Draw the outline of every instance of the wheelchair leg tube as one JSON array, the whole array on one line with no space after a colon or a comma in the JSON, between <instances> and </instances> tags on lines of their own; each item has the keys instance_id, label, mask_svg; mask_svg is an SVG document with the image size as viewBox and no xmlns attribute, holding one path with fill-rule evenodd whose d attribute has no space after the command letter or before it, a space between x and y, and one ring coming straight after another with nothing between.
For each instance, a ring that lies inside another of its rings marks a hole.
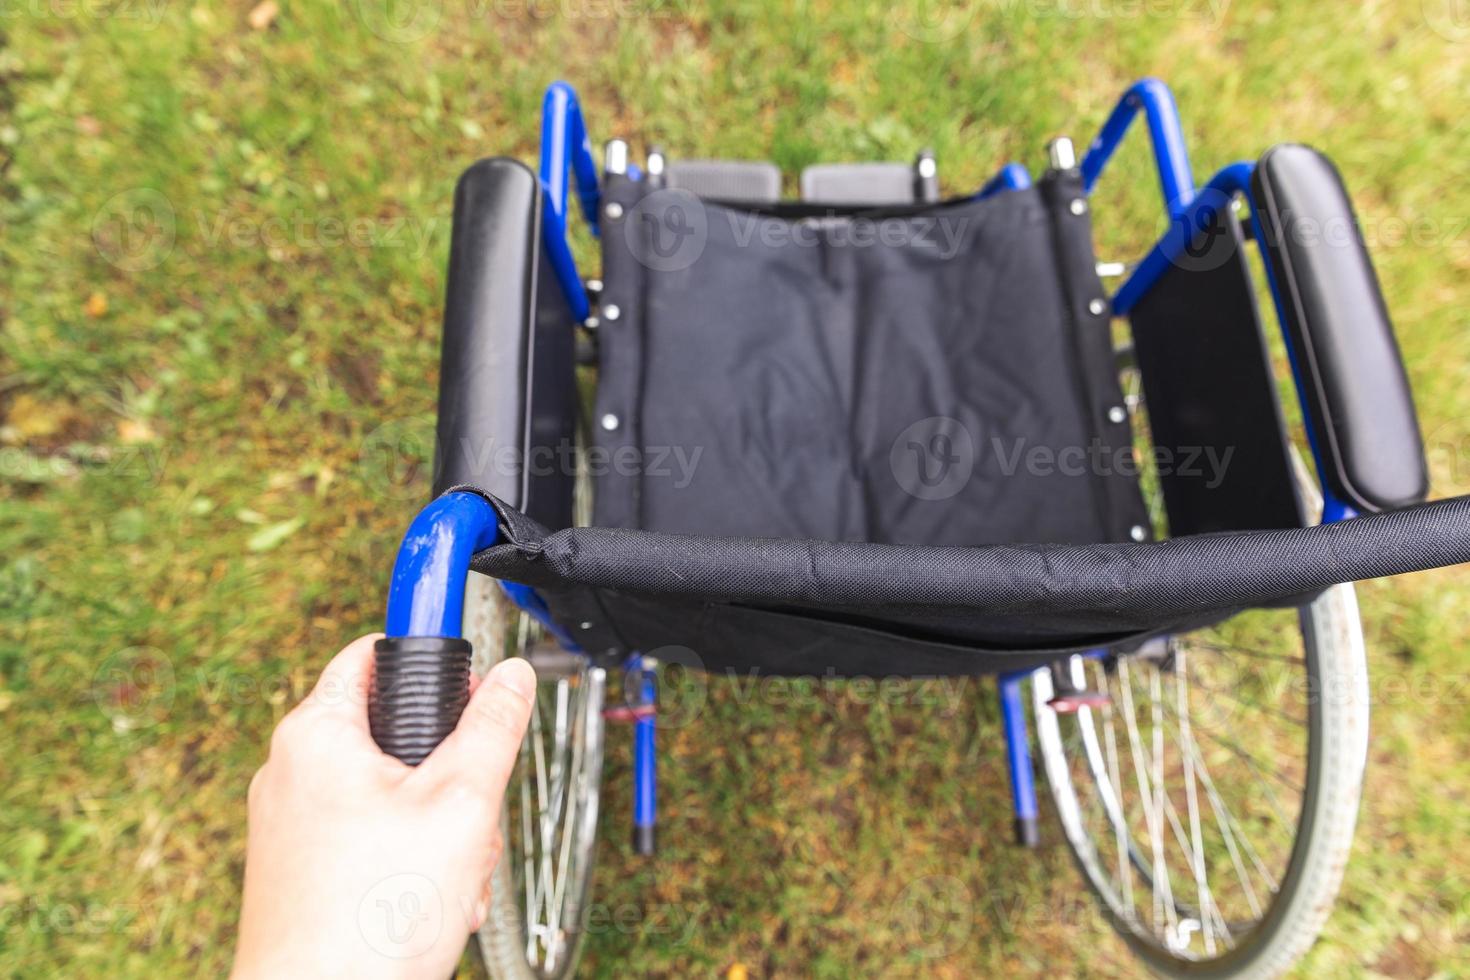
<instances>
[{"instance_id":1,"label":"wheelchair leg tube","mask_svg":"<svg viewBox=\"0 0 1470 980\"><path fill-rule=\"evenodd\" d=\"M1029 675L1030 671L1004 675L998 680L1002 717L1007 746L1007 758L1012 789L1017 843L1028 848L1036 847L1039 841L1037 823L1038 812L1033 769L1021 684Z\"/></svg>"},{"instance_id":2,"label":"wheelchair leg tube","mask_svg":"<svg viewBox=\"0 0 1470 980\"><path fill-rule=\"evenodd\" d=\"M644 856L651 856L655 850L657 763L656 746L656 715L650 712L637 718L634 727L634 823L633 844L635 853ZM656 706L656 683L651 666L644 658L638 657L634 668L639 674L637 681L641 703L651 707Z\"/></svg>"},{"instance_id":3,"label":"wheelchair leg tube","mask_svg":"<svg viewBox=\"0 0 1470 980\"><path fill-rule=\"evenodd\" d=\"M497 532L496 513L486 500L475 494L460 492L443 495L424 508L411 524L398 553L390 587L385 638L376 643L374 677L369 693L368 711L371 734L382 750L409 765L418 765L454 729L468 700L471 645L461 637L464 589L472 554L494 542Z\"/></svg>"}]
</instances>

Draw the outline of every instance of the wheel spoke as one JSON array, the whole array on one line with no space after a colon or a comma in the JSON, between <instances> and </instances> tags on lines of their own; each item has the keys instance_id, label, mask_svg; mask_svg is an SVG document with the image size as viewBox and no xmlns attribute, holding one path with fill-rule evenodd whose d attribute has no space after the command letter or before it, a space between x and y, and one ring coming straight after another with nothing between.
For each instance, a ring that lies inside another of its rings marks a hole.
<instances>
[{"instance_id":1,"label":"wheel spoke","mask_svg":"<svg viewBox=\"0 0 1470 980\"><path fill-rule=\"evenodd\" d=\"M1073 684L1087 686L1089 661L1095 688L1113 693L1101 707L1080 709L1072 716L1074 738L1067 741L1093 790L1079 815L1111 841L1111 890L1124 919L1142 925L1178 957L1213 957L1234 946L1241 929L1263 917L1266 898L1277 891L1277 876L1229 807L1198 743L1202 737L1242 764L1241 775L1249 774L1275 825L1290 833L1296 827L1275 784L1279 783L1300 797L1304 787L1235 740L1198 723L1193 716L1195 701L1222 692L1244 707L1258 709L1267 726L1278 718L1300 733L1306 723L1272 703L1264 704L1238 693L1249 678L1233 680L1228 658L1200 655L1209 645L1175 643L1162 655L1117 658L1110 669L1101 659L1073 658L1069 665ZM1227 896L1239 913L1227 916L1213 871L1226 865ZM1140 913L1136 883L1140 878L1149 892L1149 911ZM1263 677L1262 698L1288 689ZM1131 760L1133 793L1125 792L1124 759ZM1205 675L1225 678L1224 685L1197 678L1203 665ZM1169 869L1176 848L1182 868L1177 876ZM1132 844L1134 830L1143 830L1142 852ZM1129 797L1141 818L1141 825L1130 821ZM1272 858L1283 860L1290 848L1283 846ZM1189 882L1191 901L1180 891L1182 882ZM1305 660L1280 657L1281 661L1303 666Z\"/></svg>"}]
</instances>

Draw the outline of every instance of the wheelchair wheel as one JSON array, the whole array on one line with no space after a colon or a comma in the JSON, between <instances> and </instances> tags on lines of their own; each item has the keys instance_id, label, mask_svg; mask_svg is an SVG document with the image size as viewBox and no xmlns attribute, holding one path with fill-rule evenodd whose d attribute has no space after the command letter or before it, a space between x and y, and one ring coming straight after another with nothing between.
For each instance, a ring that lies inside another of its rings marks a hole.
<instances>
[{"instance_id":1,"label":"wheelchair wheel","mask_svg":"<svg viewBox=\"0 0 1470 980\"><path fill-rule=\"evenodd\" d=\"M1324 924L1341 882L1355 827L1367 749L1369 701L1365 656L1353 587L1340 584L1300 609L1247 612L1217 627L1147 645L1140 650L1070 660L1071 682L1109 695L1105 704L1061 714L1048 707L1054 685L1047 671L1035 675L1034 691L1039 744L1060 821L1073 852L1115 929L1150 968L1161 975L1187 977L1266 977L1279 975L1309 948Z\"/></svg>"},{"instance_id":2,"label":"wheelchair wheel","mask_svg":"<svg viewBox=\"0 0 1470 980\"><path fill-rule=\"evenodd\" d=\"M474 646L478 673L503 656L529 656L538 671L538 704L507 790L501 821L504 850L493 875L490 913L475 939L489 975L497 980L544 980L572 976L580 952L593 870L603 756L605 673L582 657L539 644L540 632L527 615L510 605L492 579L472 573L466 594L465 633Z\"/></svg>"}]
</instances>

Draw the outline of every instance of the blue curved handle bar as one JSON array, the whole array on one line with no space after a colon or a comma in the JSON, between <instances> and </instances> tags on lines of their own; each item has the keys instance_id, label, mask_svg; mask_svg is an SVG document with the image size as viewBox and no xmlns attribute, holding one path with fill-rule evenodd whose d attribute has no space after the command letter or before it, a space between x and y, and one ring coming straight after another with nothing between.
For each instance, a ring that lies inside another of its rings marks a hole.
<instances>
[{"instance_id":1,"label":"blue curved handle bar","mask_svg":"<svg viewBox=\"0 0 1470 980\"><path fill-rule=\"evenodd\" d=\"M429 503L411 522L399 550L390 582L385 632L391 637L462 637L464 590L472 554L493 544L498 538L497 514L488 502L478 494L460 491L446 494Z\"/></svg>"}]
</instances>

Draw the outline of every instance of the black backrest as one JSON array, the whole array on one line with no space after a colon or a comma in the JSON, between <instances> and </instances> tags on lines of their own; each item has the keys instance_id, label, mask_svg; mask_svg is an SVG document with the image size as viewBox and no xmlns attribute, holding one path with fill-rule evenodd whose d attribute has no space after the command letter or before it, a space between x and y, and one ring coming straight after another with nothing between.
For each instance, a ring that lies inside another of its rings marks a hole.
<instances>
[{"instance_id":1,"label":"black backrest","mask_svg":"<svg viewBox=\"0 0 1470 980\"><path fill-rule=\"evenodd\" d=\"M1283 419L1237 218L1226 209L1129 312L1135 355L1142 378L1148 420L1171 536L1234 530L1303 527L1304 513L1295 484Z\"/></svg>"},{"instance_id":2,"label":"black backrest","mask_svg":"<svg viewBox=\"0 0 1470 980\"><path fill-rule=\"evenodd\" d=\"M992 198L880 211L810 205L773 213L724 205L614 175L604 190L617 216L605 224L597 447L596 524L680 532L921 544L1123 540L1148 533L1103 303L1079 176L1074 170Z\"/></svg>"}]
</instances>

